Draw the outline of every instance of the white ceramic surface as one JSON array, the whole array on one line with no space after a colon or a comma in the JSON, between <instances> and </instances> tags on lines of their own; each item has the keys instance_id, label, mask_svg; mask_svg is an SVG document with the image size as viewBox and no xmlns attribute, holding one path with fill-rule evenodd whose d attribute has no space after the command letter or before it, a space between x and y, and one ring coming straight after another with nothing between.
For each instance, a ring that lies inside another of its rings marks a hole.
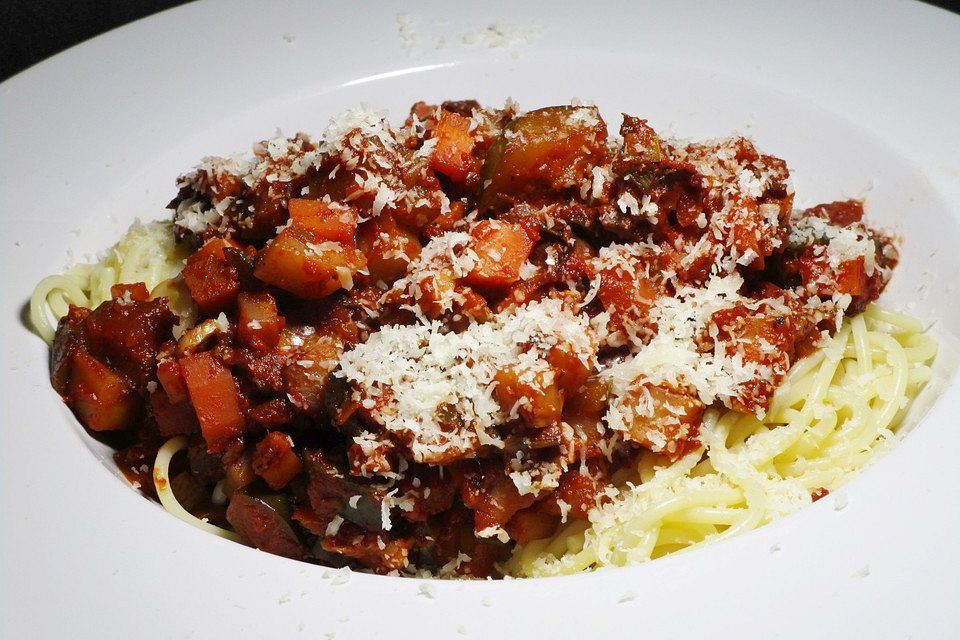
<instances>
[{"instance_id":1,"label":"white ceramic surface","mask_svg":"<svg viewBox=\"0 0 960 640\"><path fill-rule=\"evenodd\" d=\"M0 84L0 201L3 288L0 449L0 633L3 637L189 638L240 637L580 637L816 637L945 638L960 635L960 553L955 542L960 523L958 475L960 391L955 381L902 443L835 495L789 518L732 540L633 568L558 579L490 582L427 582L354 574L347 581L319 567L264 554L197 531L136 494L119 478L106 451L87 436L48 386L45 347L23 324L24 307L35 281L67 264L69 254L94 254L116 240L133 218L160 219L177 175L206 155L241 151L280 128L320 134L331 114L362 101L389 109L393 122L401 122L412 101L468 97L495 104L512 95L526 109L580 98L597 103L613 129L621 110L648 118L656 129L694 138L742 132L791 165L800 204L867 194L870 219L903 233L903 262L885 299L960 335L960 204L960 17L917 3L802 2L533 4L496 1L462 7L449 3L326 3L305 1L286 3L199 3L172 10L92 40ZM524 41L497 48L493 37L470 38L496 21L522 26Z\"/></svg>"}]
</instances>

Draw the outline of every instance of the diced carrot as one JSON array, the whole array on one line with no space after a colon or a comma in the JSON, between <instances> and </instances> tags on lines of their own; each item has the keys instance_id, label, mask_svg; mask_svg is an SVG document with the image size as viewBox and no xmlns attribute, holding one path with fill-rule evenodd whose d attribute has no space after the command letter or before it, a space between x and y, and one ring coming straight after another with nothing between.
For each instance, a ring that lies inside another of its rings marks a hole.
<instances>
[{"instance_id":1,"label":"diced carrot","mask_svg":"<svg viewBox=\"0 0 960 640\"><path fill-rule=\"evenodd\" d=\"M705 407L695 393L670 387L666 383L658 384L644 382L630 390L625 398L627 406L631 408L631 419L627 426L626 438L654 451L663 453L674 459L678 458L694 446Z\"/></svg>"},{"instance_id":2,"label":"diced carrot","mask_svg":"<svg viewBox=\"0 0 960 640\"><path fill-rule=\"evenodd\" d=\"M214 256L222 260L226 260L224 252L224 248L230 248L242 250L242 246L233 240L221 237L210 239L195 253Z\"/></svg>"},{"instance_id":3,"label":"diced carrot","mask_svg":"<svg viewBox=\"0 0 960 640\"><path fill-rule=\"evenodd\" d=\"M189 257L182 273L183 277L192 297L202 312L209 314L226 310L234 304L240 289L238 272L222 258L216 256L216 249L205 249L212 244L208 243L205 247ZM222 255L222 246L219 251Z\"/></svg>"},{"instance_id":4,"label":"diced carrot","mask_svg":"<svg viewBox=\"0 0 960 640\"><path fill-rule=\"evenodd\" d=\"M339 242L348 246L354 246L359 215L356 209L350 206L336 203L329 203L319 200L294 198L289 200L288 209L292 225L310 233L314 240L318 242L327 241Z\"/></svg>"},{"instance_id":5,"label":"diced carrot","mask_svg":"<svg viewBox=\"0 0 960 640\"><path fill-rule=\"evenodd\" d=\"M136 424L142 403L131 382L105 364L94 358L85 349L77 348L71 355L70 379L68 385L68 392L70 401L84 425L95 431L106 431L123 429Z\"/></svg>"},{"instance_id":6,"label":"diced carrot","mask_svg":"<svg viewBox=\"0 0 960 640\"><path fill-rule=\"evenodd\" d=\"M520 544L525 544L533 540L547 538L554 534L561 520L560 516L546 512L537 505L517 512L504 527L511 539Z\"/></svg>"},{"instance_id":7,"label":"diced carrot","mask_svg":"<svg viewBox=\"0 0 960 640\"><path fill-rule=\"evenodd\" d=\"M227 368L208 351L181 357L179 362L190 397L200 423L202 434L210 452L220 452L232 441L243 433L245 422L236 382Z\"/></svg>"},{"instance_id":8,"label":"diced carrot","mask_svg":"<svg viewBox=\"0 0 960 640\"><path fill-rule=\"evenodd\" d=\"M606 310L610 312L613 326L619 330L627 329L627 325L647 325L650 310L663 293L652 280L616 269L604 269L601 273L601 282L597 296Z\"/></svg>"},{"instance_id":9,"label":"diced carrot","mask_svg":"<svg viewBox=\"0 0 960 640\"><path fill-rule=\"evenodd\" d=\"M556 384L566 395L577 391L589 375L590 371L577 356L556 345L547 353L546 360L554 371Z\"/></svg>"},{"instance_id":10,"label":"diced carrot","mask_svg":"<svg viewBox=\"0 0 960 640\"><path fill-rule=\"evenodd\" d=\"M372 282L382 281L386 283L391 283L404 274L410 261L419 255L421 247L416 235L400 227L389 213L384 212L381 216L364 224L358 234L358 246L365 254Z\"/></svg>"},{"instance_id":11,"label":"diced carrot","mask_svg":"<svg viewBox=\"0 0 960 640\"><path fill-rule=\"evenodd\" d=\"M238 335L240 342L259 352L269 351L279 343L280 333L285 325L285 319L279 315L274 297L268 291L259 293L241 293L238 297Z\"/></svg>"},{"instance_id":12,"label":"diced carrot","mask_svg":"<svg viewBox=\"0 0 960 640\"><path fill-rule=\"evenodd\" d=\"M259 254L254 272L255 276L261 280L302 297L314 299L326 297L340 288L352 288L352 276L366 265L366 259L360 251L335 242L313 243L307 232L291 227L284 230Z\"/></svg>"},{"instance_id":13,"label":"diced carrot","mask_svg":"<svg viewBox=\"0 0 960 640\"><path fill-rule=\"evenodd\" d=\"M252 460L254 471L263 478L272 489L279 490L288 484L302 469L302 463L299 457L293 450L290 438L281 432L274 431L267 434L256 446Z\"/></svg>"},{"instance_id":14,"label":"diced carrot","mask_svg":"<svg viewBox=\"0 0 960 640\"><path fill-rule=\"evenodd\" d=\"M129 300L144 302L149 299L149 293L144 282L140 282L128 284L122 283L111 286L111 297L114 299L124 299L129 293Z\"/></svg>"},{"instance_id":15,"label":"diced carrot","mask_svg":"<svg viewBox=\"0 0 960 640\"><path fill-rule=\"evenodd\" d=\"M473 269L464 279L467 284L482 288L504 288L519 280L519 271L532 250L534 243L520 225L490 220L483 220L470 232L473 239L471 247L478 257Z\"/></svg>"},{"instance_id":16,"label":"diced carrot","mask_svg":"<svg viewBox=\"0 0 960 640\"><path fill-rule=\"evenodd\" d=\"M177 403L187 400L188 396L188 392L181 370L179 363L174 359L164 359L159 362L157 366L157 377L164 390L172 402Z\"/></svg>"},{"instance_id":17,"label":"diced carrot","mask_svg":"<svg viewBox=\"0 0 960 640\"><path fill-rule=\"evenodd\" d=\"M521 416L531 427L544 428L559 421L562 411L564 398L555 380L544 385L542 373L537 373L531 382L521 380L515 369L507 367L497 371L494 376L495 385L494 394L503 411L510 412L516 405Z\"/></svg>"},{"instance_id":18,"label":"diced carrot","mask_svg":"<svg viewBox=\"0 0 960 640\"><path fill-rule=\"evenodd\" d=\"M470 131L470 119L458 114L443 110L434 132L434 137L437 141L431 160L431 165L434 170L445 175L455 182L463 182L469 172L477 170L477 162L472 155L475 143Z\"/></svg>"},{"instance_id":19,"label":"diced carrot","mask_svg":"<svg viewBox=\"0 0 960 640\"><path fill-rule=\"evenodd\" d=\"M583 519L587 517L589 512L603 497L603 490L606 484L601 478L596 478L589 474L582 474L578 468L572 468L561 475L555 494L558 500L562 500L570 506L569 517L576 519Z\"/></svg>"},{"instance_id":20,"label":"diced carrot","mask_svg":"<svg viewBox=\"0 0 960 640\"><path fill-rule=\"evenodd\" d=\"M867 277L864 265L864 257L859 257L852 260L845 261L840 264L836 274L837 280L836 292L843 294L848 294L855 298L862 296L867 286Z\"/></svg>"}]
</instances>

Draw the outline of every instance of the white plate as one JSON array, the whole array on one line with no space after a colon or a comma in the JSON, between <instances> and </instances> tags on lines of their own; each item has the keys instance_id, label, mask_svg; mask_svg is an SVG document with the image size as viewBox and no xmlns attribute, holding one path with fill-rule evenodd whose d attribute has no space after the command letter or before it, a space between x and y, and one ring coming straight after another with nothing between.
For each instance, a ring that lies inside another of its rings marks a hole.
<instances>
[{"instance_id":1,"label":"white plate","mask_svg":"<svg viewBox=\"0 0 960 640\"><path fill-rule=\"evenodd\" d=\"M116 240L133 217L162 218L176 175L205 156L243 150L275 130L321 132L331 114L360 101L389 108L396 123L414 100L473 97L494 105L511 95L528 108L580 98L597 102L613 128L620 110L647 117L657 129L695 138L745 132L764 150L786 159L793 169L800 204L867 193L871 220L900 229L905 238L903 263L885 300L960 333L960 306L954 284L960 276L960 84L960 17L917 3L835 3L583 4L567 7L508 2L418 4L404 8L415 22L402 31L391 4L304 3L198 3L164 13L87 42L0 85L3 252L2 442L0 446L0 619L8 637L286 637L457 637L599 637L627 633L652 637L948 637L960 630L957 530L960 526L958 386L953 384L905 441L832 498L740 538L629 569L549 580L439 583L355 574L341 585L321 568L260 553L197 531L142 498L119 480L108 455L82 431L47 384L45 346L22 325L23 307L36 280L65 266L68 250L94 254ZM463 38L500 20L540 32L528 42L497 49L489 37L469 46Z\"/></svg>"}]
</instances>

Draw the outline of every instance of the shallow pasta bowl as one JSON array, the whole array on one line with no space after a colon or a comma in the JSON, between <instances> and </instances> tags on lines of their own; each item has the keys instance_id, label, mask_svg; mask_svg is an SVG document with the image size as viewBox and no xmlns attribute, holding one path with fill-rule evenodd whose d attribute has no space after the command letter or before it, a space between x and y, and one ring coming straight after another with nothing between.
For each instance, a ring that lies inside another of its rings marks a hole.
<instances>
[{"instance_id":1,"label":"shallow pasta bowl","mask_svg":"<svg viewBox=\"0 0 960 640\"><path fill-rule=\"evenodd\" d=\"M790 164L800 205L865 195L871 220L903 235L903 262L883 300L960 335L956 283L960 271L960 163L957 159L960 50L960 17L919 4L664 5L602 4L576 10L495 2L458 9L421 2L401 17L386 3L359 15L349 3L232 6L213 2L188 5L95 39L0 85L3 137L0 165L0 208L5 230L3 357L4 446L0 450L0 566L4 626L14 635L61 636L219 637L229 631L273 637L335 633L337 637L455 635L604 636L627 629L670 637L687 635L945 637L960 627L960 584L954 574L960 555L951 539L960 526L960 483L951 475L959 442L960 389L944 365L938 398L901 443L831 498L752 533L640 566L555 579L491 582L431 582L335 572L261 553L196 531L136 494L116 472L108 451L86 434L48 386L45 347L23 324L23 307L35 282L67 264L69 249L79 258L110 245L135 218L164 218L176 175L207 155L239 151L276 130L320 132L331 115L360 101L389 109L395 123L415 100L473 97L493 105L511 96L525 108L590 99L614 124L620 111L646 117L657 130L697 138L743 133Z\"/></svg>"}]
</instances>

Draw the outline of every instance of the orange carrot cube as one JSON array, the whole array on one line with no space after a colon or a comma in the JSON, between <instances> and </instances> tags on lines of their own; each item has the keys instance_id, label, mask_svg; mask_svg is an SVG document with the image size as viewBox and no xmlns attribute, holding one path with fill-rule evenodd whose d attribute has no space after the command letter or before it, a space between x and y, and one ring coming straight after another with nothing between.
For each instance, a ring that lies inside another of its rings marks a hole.
<instances>
[{"instance_id":1,"label":"orange carrot cube","mask_svg":"<svg viewBox=\"0 0 960 640\"><path fill-rule=\"evenodd\" d=\"M254 471L264 479L271 488L278 490L287 485L302 469L302 463L299 457L293 450L290 438L281 432L275 431L267 434L262 441L257 444L252 460Z\"/></svg>"},{"instance_id":2,"label":"orange carrot cube","mask_svg":"<svg viewBox=\"0 0 960 640\"><path fill-rule=\"evenodd\" d=\"M229 443L237 438L243 433L245 422L236 382L227 368L208 351L181 357L179 361L190 397L200 423L202 434L211 453L223 451Z\"/></svg>"},{"instance_id":3,"label":"orange carrot cube","mask_svg":"<svg viewBox=\"0 0 960 640\"><path fill-rule=\"evenodd\" d=\"M284 230L259 254L253 274L261 280L302 297L316 299L326 297L340 288L351 289L353 284L352 276L366 265L366 259L360 251L336 242L326 241L316 244L305 231L292 227Z\"/></svg>"},{"instance_id":4,"label":"orange carrot cube","mask_svg":"<svg viewBox=\"0 0 960 640\"><path fill-rule=\"evenodd\" d=\"M188 392L181 370L179 363L173 359L164 359L159 362L157 366L157 377L164 390L172 402L177 403L185 401L188 397Z\"/></svg>"},{"instance_id":5,"label":"orange carrot cube","mask_svg":"<svg viewBox=\"0 0 960 640\"><path fill-rule=\"evenodd\" d=\"M473 137L470 131L470 119L456 113L443 110L434 131L434 137L437 141L431 160L431 165L434 170L445 175L455 182L463 182L470 171L475 171L477 167L477 162L472 155L475 144Z\"/></svg>"},{"instance_id":6,"label":"orange carrot cube","mask_svg":"<svg viewBox=\"0 0 960 640\"><path fill-rule=\"evenodd\" d=\"M328 203L320 200L304 199L289 199L288 210L293 226L308 232L317 242L328 241L338 242L348 246L354 246L359 215L356 209L347 205L335 203Z\"/></svg>"},{"instance_id":7,"label":"orange carrot cube","mask_svg":"<svg viewBox=\"0 0 960 640\"><path fill-rule=\"evenodd\" d=\"M285 319L279 315L274 297L268 292L260 293L241 293L238 297L238 335L240 342L259 352L268 351L278 344L281 331L285 325Z\"/></svg>"},{"instance_id":8,"label":"orange carrot cube","mask_svg":"<svg viewBox=\"0 0 960 640\"><path fill-rule=\"evenodd\" d=\"M473 239L471 247L477 256L477 262L464 281L471 286L496 289L504 288L519 280L520 269L529 256L535 243L519 225L491 220L483 220L470 232Z\"/></svg>"}]
</instances>

